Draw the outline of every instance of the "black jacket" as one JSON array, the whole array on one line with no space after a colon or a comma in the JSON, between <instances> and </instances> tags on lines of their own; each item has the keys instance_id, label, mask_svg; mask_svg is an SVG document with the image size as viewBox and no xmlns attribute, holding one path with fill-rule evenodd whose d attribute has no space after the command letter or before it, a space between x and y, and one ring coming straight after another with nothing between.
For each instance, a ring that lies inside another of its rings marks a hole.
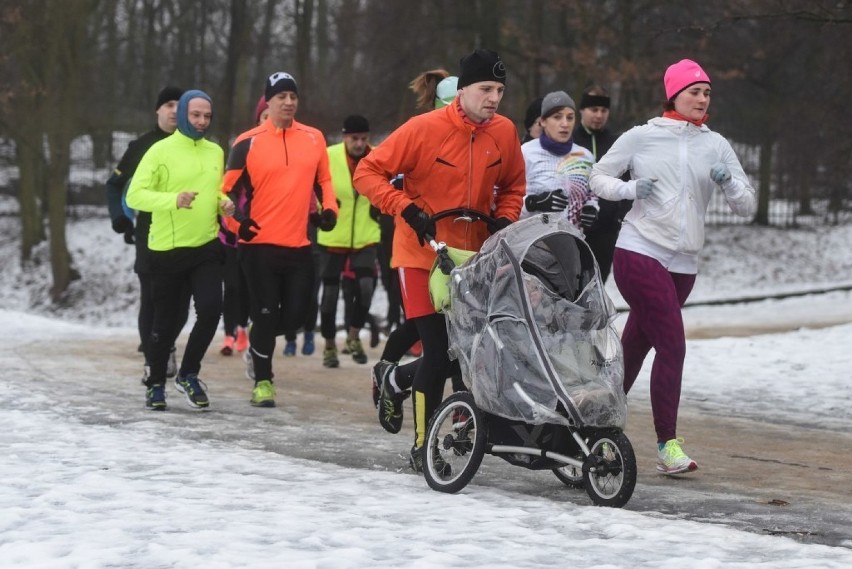
<instances>
[{"instance_id":1,"label":"black jacket","mask_svg":"<svg viewBox=\"0 0 852 569\"><path fill-rule=\"evenodd\" d=\"M611 201L599 198L600 211L597 219L593 226L584 232L587 234L619 232L623 218L632 206L632 200ZM586 148L594 154L596 162L600 160L611 147L617 138L617 136L605 128L599 131L588 132L579 122L573 133L573 141L577 144ZM629 174L625 173L625 179L629 179Z\"/></svg>"},{"instance_id":2,"label":"black jacket","mask_svg":"<svg viewBox=\"0 0 852 569\"><path fill-rule=\"evenodd\" d=\"M111 220L115 228L115 219L126 218L122 204L124 194L143 156L153 144L171 135L156 126L153 130L147 132L129 143L128 147L117 166L107 181L106 186L107 203ZM137 273L147 273L150 269L150 262L147 245L151 216L149 212L140 212L136 213L136 223L133 229L136 249L136 257L134 269Z\"/></svg>"}]
</instances>

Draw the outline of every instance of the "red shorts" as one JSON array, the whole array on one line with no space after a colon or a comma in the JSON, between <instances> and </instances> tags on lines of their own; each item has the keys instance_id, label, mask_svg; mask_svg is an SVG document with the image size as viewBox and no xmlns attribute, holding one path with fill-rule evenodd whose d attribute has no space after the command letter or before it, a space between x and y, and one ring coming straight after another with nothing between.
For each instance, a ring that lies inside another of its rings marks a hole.
<instances>
[{"instance_id":1,"label":"red shorts","mask_svg":"<svg viewBox=\"0 0 852 569\"><path fill-rule=\"evenodd\" d=\"M429 279L430 271L424 269L399 267L398 271L401 294L406 319L411 319L437 313L432 304L429 292Z\"/></svg>"}]
</instances>

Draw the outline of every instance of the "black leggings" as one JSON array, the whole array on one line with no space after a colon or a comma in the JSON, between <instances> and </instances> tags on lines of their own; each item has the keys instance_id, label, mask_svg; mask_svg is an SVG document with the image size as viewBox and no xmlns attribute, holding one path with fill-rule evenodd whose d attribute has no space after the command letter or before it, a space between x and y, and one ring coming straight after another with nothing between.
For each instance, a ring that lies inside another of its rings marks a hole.
<instances>
[{"instance_id":1,"label":"black leggings","mask_svg":"<svg viewBox=\"0 0 852 569\"><path fill-rule=\"evenodd\" d=\"M252 324L250 335L251 352L256 380L269 380L273 379L272 362L277 336L289 330L297 330L304 322L312 290L314 266L310 247L292 248L261 244L241 246L239 250L240 263L249 287L250 309Z\"/></svg>"},{"instance_id":2,"label":"black leggings","mask_svg":"<svg viewBox=\"0 0 852 569\"><path fill-rule=\"evenodd\" d=\"M223 247L225 253L224 276L223 315L222 316L225 335L236 336L237 326L246 327L248 323L249 307L248 288L239 265L237 248L228 246Z\"/></svg>"},{"instance_id":3,"label":"black leggings","mask_svg":"<svg viewBox=\"0 0 852 569\"><path fill-rule=\"evenodd\" d=\"M443 399L443 395L446 379L451 374L453 367L448 355L448 339L445 316L441 314L433 314L412 319L418 330L423 347L423 353L412 382L415 429L415 446L421 447L424 441L428 421Z\"/></svg>"},{"instance_id":4,"label":"black leggings","mask_svg":"<svg viewBox=\"0 0 852 569\"><path fill-rule=\"evenodd\" d=\"M138 316L138 327L143 354L147 354L148 346L153 328L154 314L154 306L150 273L137 273L140 286L140 300ZM174 346L176 340L188 320L189 308L191 293L189 286L185 285L182 289L182 299L179 306L173 335L170 346ZM145 365L148 365L147 356Z\"/></svg>"},{"instance_id":5,"label":"black leggings","mask_svg":"<svg viewBox=\"0 0 852 569\"><path fill-rule=\"evenodd\" d=\"M190 333L180 366L179 375L196 374L200 371L202 360L210 343L215 335L222 309L222 265L220 259L208 258L193 266L169 273L154 272L151 276L152 295L154 306L153 326L146 358L152 369L146 385L164 384L169 353L174 341L174 332L182 311L181 306L186 304L184 296L184 287L188 287L194 301L196 320Z\"/></svg>"}]
</instances>

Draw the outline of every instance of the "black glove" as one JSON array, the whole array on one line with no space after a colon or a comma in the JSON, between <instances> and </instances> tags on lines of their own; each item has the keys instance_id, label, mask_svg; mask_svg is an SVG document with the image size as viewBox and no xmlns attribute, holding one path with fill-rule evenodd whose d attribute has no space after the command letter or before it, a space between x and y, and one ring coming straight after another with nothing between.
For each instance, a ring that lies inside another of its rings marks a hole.
<instances>
[{"instance_id":1,"label":"black glove","mask_svg":"<svg viewBox=\"0 0 852 569\"><path fill-rule=\"evenodd\" d=\"M252 240L257 234L257 231L253 230L255 229L259 230L260 226L251 218L245 218L240 224L238 232L239 236L243 241L248 242Z\"/></svg>"},{"instance_id":2,"label":"black glove","mask_svg":"<svg viewBox=\"0 0 852 569\"><path fill-rule=\"evenodd\" d=\"M317 224L318 228L323 231L329 231L333 230L336 225L337 217L336 213L330 209L323 209L319 216L319 220Z\"/></svg>"},{"instance_id":3,"label":"black glove","mask_svg":"<svg viewBox=\"0 0 852 569\"><path fill-rule=\"evenodd\" d=\"M380 222L381 217L381 213L380 209L376 208L377 207L371 205L369 211L370 218L377 222Z\"/></svg>"},{"instance_id":4,"label":"black glove","mask_svg":"<svg viewBox=\"0 0 852 569\"><path fill-rule=\"evenodd\" d=\"M588 229L592 227L597 219L598 215L599 209L593 205L587 204L582 207L579 218L580 218L580 223L583 228Z\"/></svg>"},{"instance_id":5,"label":"black glove","mask_svg":"<svg viewBox=\"0 0 852 569\"><path fill-rule=\"evenodd\" d=\"M134 229L132 223L125 231L123 237L125 243L130 245L135 244L135 240Z\"/></svg>"},{"instance_id":6,"label":"black glove","mask_svg":"<svg viewBox=\"0 0 852 569\"><path fill-rule=\"evenodd\" d=\"M403 218L415 232L422 247L425 244L428 236L435 239L436 228L434 220L416 205L412 203L403 210L401 214Z\"/></svg>"},{"instance_id":7,"label":"black glove","mask_svg":"<svg viewBox=\"0 0 852 569\"><path fill-rule=\"evenodd\" d=\"M561 188L553 191L542 194L535 194L527 195L525 199L525 204L528 211L533 212L561 212L569 205L569 200Z\"/></svg>"},{"instance_id":8,"label":"black glove","mask_svg":"<svg viewBox=\"0 0 852 569\"><path fill-rule=\"evenodd\" d=\"M513 222L507 218L502 217L492 220L488 220L487 225L488 231L493 234L502 229L509 226Z\"/></svg>"},{"instance_id":9,"label":"black glove","mask_svg":"<svg viewBox=\"0 0 852 569\"><path fill-rule=\"evenodd\" d=\"M133 223L127 216L121 215L112 220L112 229L117 233L121 234L125 233L129 230L133 230Z\"/></svg>"}]
</instances>

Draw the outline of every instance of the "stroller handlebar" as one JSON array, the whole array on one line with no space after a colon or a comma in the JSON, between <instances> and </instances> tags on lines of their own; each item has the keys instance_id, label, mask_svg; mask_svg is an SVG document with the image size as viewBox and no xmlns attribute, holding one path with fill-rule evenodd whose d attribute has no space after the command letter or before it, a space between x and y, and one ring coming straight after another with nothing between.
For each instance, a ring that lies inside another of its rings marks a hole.
<instances>
[{"instance_id":1,"label":"stroller handlebar","mask_svg":"<svg viewBox=\"0 0 852 569\"><path fill-rule=\"evenodd\" d=\"M465 221L470 222L477 221L481 221L489 225L495 221L493 218L477 210L466 208L455 208L436 213L431 217L432 221L437 221L449 217L456 217L455 221ZM436 253L438 257L438 266L443 274L448 275L456 265L449 256L446 243L436 241L435 236L426 234L425 237L429 244Z\"/></svg>"}]
</instances>

